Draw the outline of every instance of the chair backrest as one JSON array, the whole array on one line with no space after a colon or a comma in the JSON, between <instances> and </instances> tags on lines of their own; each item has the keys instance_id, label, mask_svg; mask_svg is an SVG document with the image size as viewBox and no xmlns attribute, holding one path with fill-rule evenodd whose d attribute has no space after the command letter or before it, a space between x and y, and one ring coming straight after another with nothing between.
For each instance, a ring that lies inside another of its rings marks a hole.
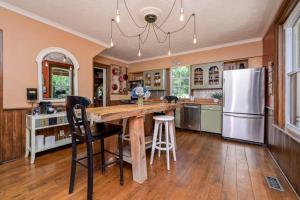
<instances>
[{"instance_id":1,"label":"chair backrest","mask_svg":"<svg viewBox=\"0 0 300 200\"><path fill-rule=\"evenodd\" d=\"M168 103L175 102L173 103L177 103L178 99L179 100L177 96L164 96L163 99L164 100L168 101Z\"/></svg>"},{"instance_id":2,"label":"chair backrest","mask_svg":"<svg viewBox=\"0 0 300 200\"><path fill-rule=\"evenodd\" d=\"M90 100L84 97L78 96L67 96L66 105L67 118L68 120L72 135L72 137L74 137L78 139L84 139L84 137L88 137L86 139L92 138L91 137L91 132L89 124L86 113L86 107L90 105L91 104Z\"/></svg>"}]
</instances>

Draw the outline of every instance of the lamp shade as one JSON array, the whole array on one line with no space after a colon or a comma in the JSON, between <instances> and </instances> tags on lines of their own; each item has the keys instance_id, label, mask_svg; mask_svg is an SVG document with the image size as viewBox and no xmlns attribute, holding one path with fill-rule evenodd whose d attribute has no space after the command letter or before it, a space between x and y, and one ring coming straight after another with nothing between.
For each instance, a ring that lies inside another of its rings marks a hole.
<instances>
[{"instance_id":1,"label":"lamp shade","mask_svg":"<svg viewBox=\"0 0 300 200\"><path fill-rule=\"evenodd\" d=\"M27 101L36 101L37 99L37 88L27 88Z\"/></svg>"}]
</instances>

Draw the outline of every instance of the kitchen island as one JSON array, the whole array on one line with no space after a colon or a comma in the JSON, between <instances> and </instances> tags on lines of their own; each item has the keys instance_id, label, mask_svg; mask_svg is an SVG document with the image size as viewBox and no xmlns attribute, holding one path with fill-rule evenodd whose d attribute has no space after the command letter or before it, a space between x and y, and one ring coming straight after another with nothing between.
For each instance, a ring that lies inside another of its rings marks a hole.
<instances>
[{"instance_id":1,"label":"kitchen island","mask_svg":"<svg viewBox=\"0 0 300 200\"><path fill-rule=\"evenodd\" d=\"M146 114L150 114L156 112L164 112L168 115L174 115L174 110L182 105L178 104L170 103L151 103L141 106L135 104L121 105L102 107L88 108L87 111L88 118L91 120L91 123L101 122L105 122L122 119L129 118L129 130L131 142L130 141L131 146L132 166L133 180L139 183L143 183L147 178L147 169L146 160L145 143L144 122L144 118Z\"/></svg>"}]
</instances>

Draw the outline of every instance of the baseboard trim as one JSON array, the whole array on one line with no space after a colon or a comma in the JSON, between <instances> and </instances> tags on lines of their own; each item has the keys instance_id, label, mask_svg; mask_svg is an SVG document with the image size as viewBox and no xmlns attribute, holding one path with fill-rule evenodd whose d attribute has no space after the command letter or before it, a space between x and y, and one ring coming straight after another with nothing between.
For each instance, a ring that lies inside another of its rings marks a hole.
<instances>
[{"instance_id":1,"label":"baseboard trim","mask_svg":"<svg viewBox=\"0 0 300 200\"><path fill-rule=\"evenodd\" d=\"M296 191L295 190L293 186L290 182L286 175L285 174L276 160L271 152L269 148L268 147L268 151L272 159L275 163L276 165L279 169L281 173L285 179L288 183L289 185L292 189L292 190L295 194L298 199L299 200L300 200L300 198Z\"/></svg>"}]
</instances>

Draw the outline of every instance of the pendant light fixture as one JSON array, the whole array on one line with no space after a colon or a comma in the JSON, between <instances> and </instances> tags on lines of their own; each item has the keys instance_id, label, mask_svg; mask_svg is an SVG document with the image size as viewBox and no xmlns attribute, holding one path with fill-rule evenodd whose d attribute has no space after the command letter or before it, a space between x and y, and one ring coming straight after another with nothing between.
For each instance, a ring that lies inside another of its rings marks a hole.
<instances>
[{"instance_id":1,"label":"pendant light fixture","mask_svg":"<svg viewBox=\"0 0 300 200\"><path fill-rule=\"evenodd\" d=\"M120 19L119 0L117 0L116 14L115 19L111 19L111 29L110 46L112 47L114 46L113 39L113 25L115 25L119 31L124 37L131 38L138 38L138 51L137 56L139 57L142 55L141 50L141 45L145 44L147 40L149 35L150 29L154 32L156 39L158 43L164 43L168 41L168 55L171 56L171 35L179 32L186 28L187 25L193 17L193 24L194 28L193 35L193 41L192 39L193 44L197 44L196 25L196 16L194 13L190 15L188 19L185 21L184 18L183 0L180 0L180 14L179 19L181 22L186 21L181 27L173 31L167 31L162 28L169 18L176 4L177 0L174 0L173 4L166 17L162 19L160 24L157 24L157 17L158 17L155 13L149 12L145 15L144 20L145 18L145 24L143 25L138 24L131 13L127 5L126 0L123 0L126 9L128 13L130 18L136 26L137 28L141 29L138 34L129 35L124 32L119 25ZM163 36L159 36L156 32L160 32Z\"/></svg>"},{"instance_id":2,"label":"pendant light fixture","mask_svg":"<svg viewBox=\"0 0 300 200\"><path fill-rule=\"evenodd\" d=\"M183 22L184 20L184 12L183 5L182 1L184 0L180 0L181 2L180 15L180 21Z\"/></svg>"},{"instance_id":3,"label":"pendant light fixture","mask_svg":"<svg viewBox=\"0 0 300 200\"><path fill-rule=\"evenodd\" d=\"M170 41L170 32L168 32L169 44L168 52L168 56L171 56L171 52Z\"/></svg>"},{"instance_id":4,"label":"pendant light fixture","mask_svg":"<svg viewBox=\"0 0 300 200\"><path fill-rule=\"evenodd\" d=\"M112 25L114 21L114 19L111 19L111 32L110 43L110 47L113 47L114 45L113 40L113 36Z\"/></svg>"},{"instance_id":5,"label":"pendant light fixture","mask_svg":"<svg viewBox=\"0 0 300 200\"><path fill-rule=\"evenodd\" d=\"M195 45L197 43L196 30L196 21L195 14L193 14L194 18L194 29L193 42Z\"/></svg>"},{"instance_id":6,"label":"pendant light fixture","mask_svg":"<svg viewBox=\"0 0 300 200\"><path fill-rule=\"evenodd\" d=\"M119 4L119 0L117 0L117 4L116 15L115 19L117 23L120 23L120 17Z\"/></svg>"},{"instance_id":7,"label":"pendant light fixture","mask_svg":"<svg viewBox=\"0 0 300 200\"><path fill-rule=\"evenodd\" d=\"M139 34L139 43L138 56L141 57L141 52L140 48L141 38Z\"/></svg>"}]
</instances>

